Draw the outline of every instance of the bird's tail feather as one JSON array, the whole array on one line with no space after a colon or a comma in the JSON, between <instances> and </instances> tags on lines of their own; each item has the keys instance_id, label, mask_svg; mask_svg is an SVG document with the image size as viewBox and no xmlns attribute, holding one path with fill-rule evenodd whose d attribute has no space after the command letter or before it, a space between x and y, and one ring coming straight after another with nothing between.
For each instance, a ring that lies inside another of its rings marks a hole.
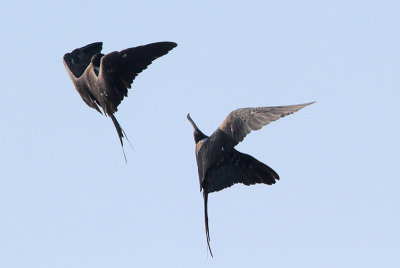
<instances>
[{"instance_id":1,"label":"bird's tail feather","mask_svg":"<svg viewBox=\"0 0 400 268\"><path fill-rule=\"evenodd\" d=\"M113 114L110 115L110 116L117 131L121 145L125 161L127 162L127 161L123 146L123 138L127 138L126 139L132 148L133 150L133 148L125 132L121 127L119 123Z\"/></svg>"},{"instance_id":2,"label":"bird's tail feather","mask_svg":"<svg viewBox=\"0 0 400 268\"><path fill-rule=\"evenodd\" d=\"M208 217L207 207L208 199L208 194L204 189L203 192L204 201L205 217L205 222L206 238L209 251L211 255L212 258L213 256L210 245L210 238L209 234Z\"/></svg>"}]
</instances>

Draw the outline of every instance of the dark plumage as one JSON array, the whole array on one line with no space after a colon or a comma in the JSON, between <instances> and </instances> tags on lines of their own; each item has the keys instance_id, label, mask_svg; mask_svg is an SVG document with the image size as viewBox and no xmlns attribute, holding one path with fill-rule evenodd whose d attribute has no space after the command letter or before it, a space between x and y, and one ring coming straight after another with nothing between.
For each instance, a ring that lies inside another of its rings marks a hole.
<instances>
[{"instance_id":1,"label":"dark plumage","mask_svg":"<svg viewBox=\"0 0 400 268\"><path fill-rule=\"evenodd\" d=\"M100 106L106 116L110 116L114 124L118 134L122 148L123 144L122 138L126 137L125 133L114 116L118 106L126 95L135 77L156 59L164 55L178 45L173 42L160 42L126 49L119 52L115 51L105 55L101 54L102 46L102 42L96 42L74 50L70 53L64 54L63 61L69 75L77 91L87 105L101 113Z\"/></svg>"},{"instance_id":2,"label":"dark plumage","mask_svg":"<svg viewBox=\"0 0 400 268\"><path fill-rule=\"evenodd\" d=\"M207 206L208 194L231 186L237 183L241 183L248 185L259 183L270 185L274 184L280 177L273 169L249 155L239 152L233 148L240 142L253 130L258 130L269 123L287 115L291 114L314 102L304 104L285 106L250 108L237 109L231 112L214 133L209 137L202 133L188 114L187 117L194 129L194 138L196 145L195 153L197 162L200 185L200 191L203 190L205 217L205 225L207 244L212 257L212 254L209 242L210 241L209 232Z\"/></svg>"}]
</instances>

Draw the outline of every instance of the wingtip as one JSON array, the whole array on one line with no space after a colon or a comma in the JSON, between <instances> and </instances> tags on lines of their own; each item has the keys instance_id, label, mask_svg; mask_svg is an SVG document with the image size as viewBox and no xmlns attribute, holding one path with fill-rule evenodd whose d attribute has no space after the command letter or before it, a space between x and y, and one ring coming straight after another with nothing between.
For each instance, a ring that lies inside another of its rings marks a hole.
<instances>
[{"instance_id":1,"label":"wingtip","mask_svg":"<svg viewBox=\"0 0 400 268\"><path fill-rule=\"evenodd\" d=\"M99 42L94 42L89 45L97 46L101 46L102 47L103 46L103 42L101 41L97 41Z\"/></svg>"},{"instance_id":2,"label":"wingtip","mask_svg":"<svg viewBox=\"0 0 400 268\"><path fill-rule=\"evenodd\" d=\"M195 126L195 124L190 115L190 113L187 114L187 119L193 126L194 128Z\"/></svg>"},{"instance_id":3,"label":"wingtip","mask_svg":"<svg viewBox=\"0 0 400 268\"><path fill-rule=\"evenodd\" d=\"M169 51L173 49L178 46L178 44L174 42L170 41L166 41L162 42L159 43L162 43L168 50Z\"/></svg>"},{"instance_id":4,"label":"wingtip","mask_svg":"<svg viewBox=\"0 0 400 268\"><path fill-rule=\"evenodd\" d=\"M91 43L81 48L80 49L84 51L89 51L87 52L95 54L94 50L95 51L99 52L101 51L103 46L103 42L93 42L95 43Z\"/></svg>"},{"instance_id":5,"label":"wingtip","mask_svg":"<svg viewBox=\"0 0 400 268\"><path fill-rule=\"evenodd\" d=\"M190 116L189 112L187 115L188 122L189 121L191 123L195 131L200 131L197 127L197 126Z\"/></svg>"},{"instance_id":6,"label":"wingtip","mask_svg":"<svg viewBox=\"0 0 400 268\"><path fill-rule=\"evenodd\" d=\"M305 103L297 105L303 108L312 104L316 103L316 101L312 101L312 102Z\"/></svg>"},{"instance_id":7,"label":"wingtip","mask_svg":"<svg viewBox=\"0 0 400 268\"><path fill-rule=\"evenodd\" d=\"M171 47L171 49L176 47L179 45L175 42L171 41L164 41L163 43Z\"/></svg>"}]
</instances>

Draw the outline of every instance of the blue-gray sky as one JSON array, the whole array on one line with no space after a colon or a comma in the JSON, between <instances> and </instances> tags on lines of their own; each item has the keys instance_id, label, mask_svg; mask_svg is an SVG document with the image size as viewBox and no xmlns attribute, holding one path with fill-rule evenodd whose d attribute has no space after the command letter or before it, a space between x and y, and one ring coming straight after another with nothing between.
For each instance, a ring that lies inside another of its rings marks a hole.
<instances>
[{"instance_id":1,"label":"blue-gray sky","mask_svg":"<svg viewBox=\"0 0 400 268\"><path fill-rule=\"evenodd\" d=\"M1 59L0 82L2 111L0 142L0 267L276 267L396 267L400 266L399 167L399 89L400 54L399 1L328 1L84 1L8 1L0 4ZM259 185L250 187L238 185L209 196L209 210L211 245L215 257L211 259L207 251L204 227L203 202L199 189L192 128L186 119L188 111L203 132L211 134L228 114L236 108L296 104L310 101L318 102L250 134L237 148L269 165L280 174L281 180L274 186ZM179 46L155 62L138 76L116 115L131 141L135 151L126 146L128 164L125 164L117 136L111 121L85 105L74 89L62 63L62 57L66 52L95 41L104 41L103 53L158 41L175 41Z\"/></svg>"}]
</instances>

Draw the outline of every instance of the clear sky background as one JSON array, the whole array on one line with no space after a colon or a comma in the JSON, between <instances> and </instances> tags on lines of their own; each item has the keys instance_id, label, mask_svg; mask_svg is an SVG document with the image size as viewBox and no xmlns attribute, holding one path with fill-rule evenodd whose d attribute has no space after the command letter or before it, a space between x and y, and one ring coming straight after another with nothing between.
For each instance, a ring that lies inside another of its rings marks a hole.
<instances>
[{"instance_id":1,"label":"clear sky background","mask_svg":"<svg viewBox=\"0 0 400 268\"><path fill-rule=\"evenodd\" d=\"M400 1L341 0L337 1L185 1L181 0L159 1L3 1L0 5L0 90L1 94L0 171L0 267L58 267L400 267L399 162L400 12ZM203 132L211 134L232 110L237 108L297 104L312 101L316 103L250 134L237 148L271 166L282 178L276 185L237 186L209 195L209 211L211 242L214 258L207 253L204 225L203 202L199 187L192 128L186 118L188 111ZM158 41L175 41L179 46L155 62L138 76L116 115L135 149L126 146L128 165L124 160L115 129L110 119L87 107L75 90L62 63L64 53L96 41L104 41L104 53Z\"/></svg>"}]
</instances>

